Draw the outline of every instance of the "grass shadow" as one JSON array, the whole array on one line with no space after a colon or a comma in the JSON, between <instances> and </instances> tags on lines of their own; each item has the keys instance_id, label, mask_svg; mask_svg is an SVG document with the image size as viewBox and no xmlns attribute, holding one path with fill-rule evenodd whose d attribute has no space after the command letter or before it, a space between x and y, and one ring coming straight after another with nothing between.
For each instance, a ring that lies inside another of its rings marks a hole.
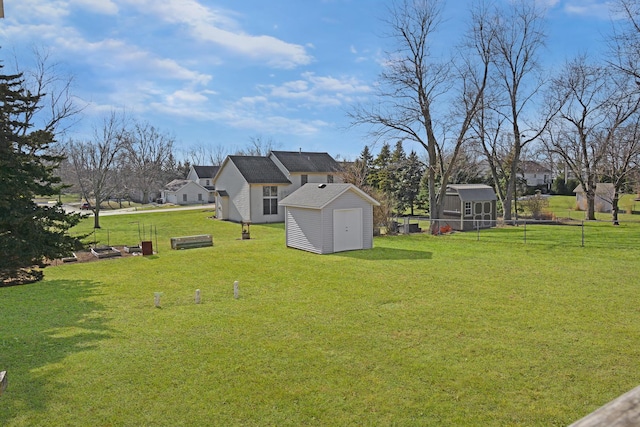
<instances>
[{"instance_id":1,"label":"grass shadow","mask_svg":"<svg viewBox=\"0 0 640 427\"><path fill-rule=\"evenodd\" d=\"M428 251L423 251L402 249L382 247L375 247L368 250L361 250L341 252L331 254L334 256L344 257L362 260L369 260L373 261L378 260L418 260L431 259L433 254Z\"/></svg>"},{"instance_id":2,"label":"grass shadow","mask_svg":"<svg viewBox=\"0 0 640 427\"><path fill-rule=\"evenodd\" d=\"M50 398L63 386L55 377L64 369L64 359L72 355L90 350L99 342L110 337L112 332L106 323L103 306L92 299L96 294L98 283L84 280L53 280L20 287L0 289L0 311L2 318L0 329L0 370L6 370L9 384L2 397L2 410L0 414L0 425L6 425L26 412L47 410Z\"/></svg>"}]
</instances>

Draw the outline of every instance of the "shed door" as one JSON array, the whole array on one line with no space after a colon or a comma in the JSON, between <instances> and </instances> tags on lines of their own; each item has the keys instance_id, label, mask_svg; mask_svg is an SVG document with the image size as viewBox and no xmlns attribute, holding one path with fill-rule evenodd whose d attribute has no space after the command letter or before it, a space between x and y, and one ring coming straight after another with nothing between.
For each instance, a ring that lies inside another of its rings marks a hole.
<instances>
[{"instance_id":1,"label":"shed door","mask_svg":"<svg viewBox=\"0 0 640 427\"><path fill-rule=\"evenodd\" d=\"M491 202L474 202L474 226L486 227L490 227L492 224L492 206Z\"/></svg>"},{"instance_id":2,"label":"shed door","mask_svg":"<svg viewBox=\"0 0 640 427\"><path fill-rule=\"evenodd\" d=\"M363 233L362 208L355 209L337 209L333 211L333 230L334 252L363 249Z\"/></svg>"}]
</instances>

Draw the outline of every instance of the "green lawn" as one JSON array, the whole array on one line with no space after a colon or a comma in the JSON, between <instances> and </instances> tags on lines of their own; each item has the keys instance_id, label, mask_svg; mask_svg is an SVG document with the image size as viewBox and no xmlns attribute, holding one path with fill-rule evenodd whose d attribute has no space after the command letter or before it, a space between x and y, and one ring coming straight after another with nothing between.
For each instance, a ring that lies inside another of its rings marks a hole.
<instances>
[{"instance_id":1,"label":"green lawn","mask_svg":"<svg viewBox=\"0 0 640 427\"><path fill-rule=\"evenodd\" d=\"M0 289L0 369L8 370L9 386L0 399L0 426L264 425L535 426L568 425L640 383L640 309L638 303L638 248L614 243L640 234L640 225L631 223L616 237L605 237L614 244L562 244L561 227L551 225L536 244L498 238L504 229L484 231L479 242L469 232L435 237L426 234L377 238L372 250L320 256L284 247L284 225L252 225L251 240L241 240L241 225L211 220L211 210L104 216L96 239L113 244L134 244L144 232L159 254L47 268L43 283ZM169 237L204 233L214 235L214 247L179 251L170 250ZM618 229L603 222L601 238ZM161 308L154 308L154 292L162 292ZM240 282L240 299L233 298L233 281ZM195 289L201 289L202 304L194 304ZM91 218L77 232L90 231Z\"/></svg>"}]
</instances>

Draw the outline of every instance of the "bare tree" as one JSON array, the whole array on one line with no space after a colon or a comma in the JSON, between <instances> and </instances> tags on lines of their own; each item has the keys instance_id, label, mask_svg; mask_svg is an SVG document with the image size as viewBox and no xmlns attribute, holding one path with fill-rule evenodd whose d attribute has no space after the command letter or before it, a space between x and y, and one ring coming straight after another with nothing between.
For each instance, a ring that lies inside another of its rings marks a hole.
<instances>
[{"instance_id":1,"label":"bare tree","mask_svg":"<svg viewBox=\"0 0 640 427\"><path fill-rule=\"evenodd\" d=\"M492 165L494 176L500 168L506 181L506 187L498 191L503 204L504 220L511 220L512 203L515 192L522 151L526 145L535 140L542 134L554 116L555 108L551 108L539 121L537 126L525 126L524 117L529 112L527 109L543 86L538 59L538 54L545 42L544 21L544 13L535 2L524 0L517 0L509 4L509 9L496 10L495 16L490 22L494 29L494 46L495 55L493 59L496 69L495 82L503 96L503 104L498 103L484 104L498 113L498 125L490 133L491 137L487 140L496 143L504 142L505 125L509 124L508 138L510 147L506 157L497 157L498 149L485 150Z\"/></svg>"},{"instance_id":2,"label":"bare tree","mask_svg":"<svg viewBox=\"0 0 640 427\"><path fill-rule=\"evenodd\" d=\"M616 0L613 5L613 12L624 19L615 20L614 30L613 34L609 39L609 45L613 58L610 62L614 67L635 78L636 82L640 85L640 0Z\"/></svg>"},{"instance_id":3,"label":"bare tree","mask_svg":"<svg viewBox=\"0 0 640 427\"><path fill-rule=\"evenodd\" d=\"M473 10L471 27L468 34L467 52L459 55L457 63L452 60L440 61L431 52L433 36L441 22L441 2L437 0L401 0L389 11L387 23L398 48L387 54L387 66L381 75L378 95L379 103L376 107L358 107L351 114L353 124L373 124L373 135L377 138L402 138L418 142L427 152L427 168L429 195L430 217L435 220L443 216L443 201L447 185L473 118L480 108L487 82L491 56L492 34L488 24L486 11L480 7ZM438 228L434 220L432 229Z\"/></svg>"},{"instance_id":4,"label":"bare tree","mask_svg":"<svg viewBox=\"0 0 640 427\"><path fill-rule=\"evenodd\" d=\"M116 192L118 182L115 177L119 174L115 166L126 145L126 130L124 118L113 112L104 119L101 127L95 127L93 141L70 141L67 146L68 155L75 172L75 178L83 198L88 201L93 200L92 210L94 214L94 228L100 228L99 217L101 205L104 201L108 200L111 195Z\"/></svg>"},{"instance_id":5,"label":"bare tree","mask_svg":"<svg viewBox=\"0 0 640 427\"><path fill-rule=\"evenodd\" d=\"M271 137L266 138L260 135L256 136L249 137L249 142L245 148L236 151L236 155L259 156L266 156L271 151L278 148L279 144L274 141Z\"/></svg>"},{"instance_id":6,"label":"bare tree","mask_svg":"<svg viewBox=\"0 0 640 427\"><path fill-rule=\"evenodd\" d=\"M561 155L582 186L587 198L587 219L591 220L595 219L595 198L596 184L607 169L611 170L611 165L606 166L607 156L612 156L612 150L619 151L617 145L632 141L627 137L622 137L625 126L636 117L640 110L640 96L629 88L635 85L628 74L616 72L615 68L588 63L585 57L580 57L566 65L565 70L552 81L556 99L561 101L562 105L555 128L547 136L545 141L551 150Z\"/></svg>"},{"instance_id":7,"label":"bare tree","mask_svg":"<svg viewBox=\"0 0 640 427\"><path fill-rule=\"evenodd\" d=\"M76 100L71 93L73 82L73 77L62 73L58 64L54 63L50 58L47 50L34 48L35 67L24 71L25 86L32 93L42 95L41 101L29 114L28 120L35 123L44 130L55 134L59 137L65 134L67 130L75 124L83 108L77 104ZM16 69L21 69L16 59Z\"/></svg>"},{"instance_id":8,"label":"bare tree","mask_svg":"<svg viewBox=\"0 0 640 427\"><path fill-rule=\"evenodd\" d=\"M618 225L619 201L619 195L623 192L624 188L633 178L634 173L637 169L640 162L640 116L635 114L630 125L621 127L612 139L610 144L606 148L603 172L604 176L614 184L614 195L611 201L612 207L612 221L614 225Z\"/></svg>"},{"instance_id":9,"label":"bare tree","mask_svg":"<svg viewBox=\"0 0 640 427\"><path fill-rule=\"evenodd\" d=\"M174 138L162 133L149 124L136 122L131 130L125 134L126 163L130 172L128 176L130 191L138 192L141 203L149 203L152 192L157 191L164 183L164 174L165 166L169 161L173 151Z\"/></svg>"}]
</instances>

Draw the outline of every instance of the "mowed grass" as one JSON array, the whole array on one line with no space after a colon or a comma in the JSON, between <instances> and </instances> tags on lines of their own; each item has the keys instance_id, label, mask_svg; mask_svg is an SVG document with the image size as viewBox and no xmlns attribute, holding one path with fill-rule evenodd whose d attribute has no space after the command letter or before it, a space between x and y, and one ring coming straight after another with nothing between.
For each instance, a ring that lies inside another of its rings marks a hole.
<instances>
[{"instance_id":1,"label":"mowed grass","mask_svg":"<svg viewBox=\"0 0 640 427\"><path fill-rule=\"evenodd\" d=\"M139 224L159 254L47 268L43 283L0 289L0 369L8 370L9 386L0 399L0 426L218 425L223 426L378 425L423 426L462 425L529 426L568 425L640 383L640 315L637 248L606 247L464 239L461 234L434 237L426 234L376 238L374 249L321 256L285 247L283 224L251 226L251 240L240 240L241 225L209 219L213 212L203 210L103 217L97 238L112 245L137 243ZM204 233L214 235L214 247L177 251L170 250L169 237ZM233 299L233 281L239 281L240 299ZM162 292L160 309L154 307L154 292ZM194 304L195 289L201 289L202 304ZM77 231L90 231L90 218ZM640 227L629 226L628 233L638 235Z\"/></svg>"}]
</instances>

